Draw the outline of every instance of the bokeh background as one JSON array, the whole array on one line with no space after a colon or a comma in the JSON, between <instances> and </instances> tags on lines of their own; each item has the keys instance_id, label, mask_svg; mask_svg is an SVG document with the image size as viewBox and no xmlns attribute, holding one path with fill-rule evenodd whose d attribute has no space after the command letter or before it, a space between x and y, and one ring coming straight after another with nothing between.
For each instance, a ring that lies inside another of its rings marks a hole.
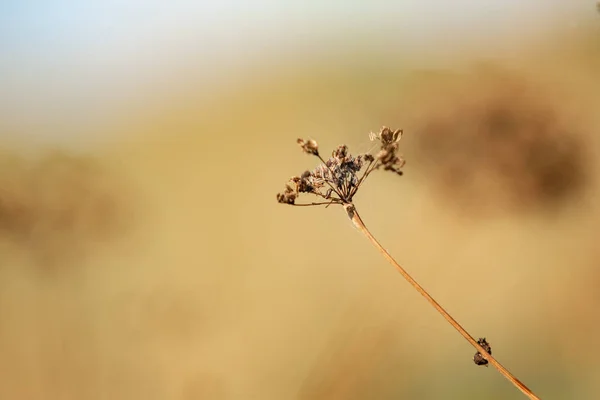
<instances>
[{"instance_id":1,"label":"bokeh background","mask_svg":"<svg viewBox=\"0 0 600 400\"><path fill-rule=\"evenodd\" d=\"M494 370L473 365L474 350L395 272L355 229L340 208L292 208L275 203L288 178L316 165L295 143L296 137L315 138L325 152L344 142L356 153L370 150L368 132L384 125L404 129L405 177L375 173L354 200L366 223L393 255L476 337L486 336L499 360L544 399L595 399L600 394L600 351L593 345L600 332L597 228L600 221L600 140L600 18L592 1L416 1L391 2L313 1L82 1L2 1L0 20L0 399L141 399L519 399L524 397Z\"/></svg>"}]
</instances>

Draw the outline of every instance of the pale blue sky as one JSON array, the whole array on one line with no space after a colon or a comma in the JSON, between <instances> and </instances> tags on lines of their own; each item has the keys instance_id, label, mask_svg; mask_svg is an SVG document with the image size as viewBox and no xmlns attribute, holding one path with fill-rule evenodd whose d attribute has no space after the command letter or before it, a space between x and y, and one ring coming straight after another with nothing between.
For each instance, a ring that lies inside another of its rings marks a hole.
<instances>
[{"instance_id":1,"label":"pale blue sky","mask_svg":"<svg viewBox=\"0 0 600 400\"><path fill-rule=\"evenodd\" d=\"M247 58L278 45L311 47L326 35L342 38L349 33L357 33L366 37L392 37L404 46L424 46L433 41L440 42L450 32L454 35L477 36L523 28L542 23L566 8L594 9L593 1L529 0L401 0L397 1L315 0L224 0L220 1L176 0L80 0L5 0L0 3L0 115L9 115L17 121L39 118L41 127L52 127L44 118L73 118L73 113L84 118L112 103L120 96L126 97L176 64L190 58L207 60L197 66L209 71L221 68L219 63L239 57Z\"/></svg>"}]
</instances>

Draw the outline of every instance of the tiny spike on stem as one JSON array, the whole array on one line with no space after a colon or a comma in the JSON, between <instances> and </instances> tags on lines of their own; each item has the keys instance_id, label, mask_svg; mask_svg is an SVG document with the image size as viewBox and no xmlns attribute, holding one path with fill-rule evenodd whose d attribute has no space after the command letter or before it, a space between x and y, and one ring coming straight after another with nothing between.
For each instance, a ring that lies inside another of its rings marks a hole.
<instances>
[{"instance_id":1,"label":"tiny spike on stem","mask_svg":"<svg viewBox=\"0 0 600 400\"><path fill-rule=\"evenodd\" d=\"M394 258L390 255L370 232L357 212L355 206L351 203L345 203L344 208L353 223L370 241L397 270L442 316L487 360L508 380L530 399L537 400L542 400L537 396L524 384L513 375L477 342L448 312L419 284L412 277L403 267L396 262Z\"/></svg>"}]
</instances>

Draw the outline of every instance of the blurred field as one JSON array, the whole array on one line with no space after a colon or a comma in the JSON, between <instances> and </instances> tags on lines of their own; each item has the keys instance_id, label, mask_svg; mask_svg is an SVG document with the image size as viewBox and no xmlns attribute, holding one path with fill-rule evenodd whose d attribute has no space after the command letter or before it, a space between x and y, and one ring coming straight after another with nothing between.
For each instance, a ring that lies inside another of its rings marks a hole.
<instances>
[{"instance_id":1,"label":"blurred field","mask_svg":"<svg viewBox=\"0 0 600 400\"><path fill-rule=\"evenodd\" d=\"M592 399L600 392L600 353L592 344L600 333L597 228L600 218L599 191L600 51L597 28L579 35L551 35L540 43L516 46L513 53L483 60L466 52L451 60L407 59L382 53L319 55L257 66L208 94L192 75L180 77L172 93L158 93L125 121L112 124L109 140L61 148L6 137L0 161L0 399L174 399L521 399L522 395L493 370L474 366L472 349L426 304L355 230L340 209L294 208L276 204L275 197L289 177L315 165L295 144L296 137L314 137L325 150L346 142L354 153L369 150L368 132L384 125L404 128L405 177L375 174L356 198L356 206L373 232L398 260L475 336L487 336L498 359L544 399Z\"/></svg>"}]
</instances>

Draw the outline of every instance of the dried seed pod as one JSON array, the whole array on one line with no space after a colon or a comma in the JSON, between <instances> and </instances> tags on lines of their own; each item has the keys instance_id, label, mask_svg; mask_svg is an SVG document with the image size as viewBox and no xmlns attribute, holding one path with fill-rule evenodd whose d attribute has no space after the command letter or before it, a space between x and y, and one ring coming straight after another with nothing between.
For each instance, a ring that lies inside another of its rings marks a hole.
<instances>
[{"instance_id":1,"label":"dried seed pod","mask_svg":"<svg viewBox=\"0 0 600 400\"><path fill-rule=\"evenodd\" d=\"M484 357L480 352L478 352L474 355L473 360L476 365L484 365L487 367L489 362ZM489 343L487 342L486 338L479 338L477 342L480 346L482 346L491 356L492 352L491 347Z\"/></svg>"},{"instance_id":2,"label":"dried seed pod","mask_svg":"<svg viewBox=\"0 0 600 400\"><path fill-rule=\"evenodd\" d=\"M318 145L316 141L312 139L306 140L300 138L296 140L305 153L317 156L319 155L318 150Z\"/></svg>"}]
</instances>

